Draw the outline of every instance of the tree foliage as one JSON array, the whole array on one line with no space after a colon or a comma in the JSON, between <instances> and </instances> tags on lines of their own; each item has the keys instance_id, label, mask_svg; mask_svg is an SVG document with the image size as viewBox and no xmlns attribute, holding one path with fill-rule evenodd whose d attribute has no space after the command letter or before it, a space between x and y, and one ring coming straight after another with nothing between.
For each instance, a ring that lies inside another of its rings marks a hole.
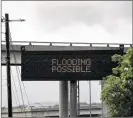
<instances>
[{"instance_id":1,"label":"tree foliage","mask_svg":"<svg viewBox=\"0 0 133 118\"><path fill-rule=\"evenodd\" d=\"M103 81L102 95L102 99L107 105L109 109L109 113L111 117L126 117L133 116L133 48L129 48L126 53L126 54L122 56L117 54L113 55L112 57L112 61L119 63L117 67L112 69L112 75L107 76Z\"/></svg>"}]
</instances>

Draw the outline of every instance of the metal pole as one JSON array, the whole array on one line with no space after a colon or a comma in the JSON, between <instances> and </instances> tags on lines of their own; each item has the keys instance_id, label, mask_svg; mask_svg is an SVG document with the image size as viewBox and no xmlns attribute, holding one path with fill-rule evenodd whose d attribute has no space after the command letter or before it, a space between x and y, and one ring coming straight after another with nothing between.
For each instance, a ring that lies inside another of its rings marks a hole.
<instances>
[{"instance_id":1,"label":"metal pole","mask_svg":"<svg viewBox=\"0 0 133 118\"><path fill-rule=\"evenodd\" d=\"M107 117L109 116L108 111L108 107L102 100L102 118ZM101 80L101 89L103 88L104 84L103 80ZM103 91L101 91L101 92L102 92Z\"/></svg>"},{"instance_id":2,"label":"metal pole","mask_svg":"<svg viewBox=\"0 0 133 118\"><path fill-rule=\"evenodd\" d=\"M80 90L79 85L79 81L78 79L77 84L78 93L77 97L78 98L77 101L78 99L77 103L78 101L78 106L77 115L80 116Z\"/></svg>"},{"instance_id":3,"label":"metal pole","mask_svg":"<svg viewBox=\"0 0 133 118\"><path fill-rule=\"evenodd\" d=\"M11 85L11 81L10 66L10 48L9 44L10 46L9 41L9 18L8 14L5 14L5 30L6 44L6 57L7 55L6 59L7 71L7 92L8 96L7 94L8 98L8 117L12 117L12 98Z\"/></svg>"},{"instance_id":4,"label":"metal pole","mask_svg":"<svg viewBox=\"0 0 133 118\"><path fill-rule=\"evenodd\" d=\"M89 91L90 95L89 93L90 101L90 118L91 116L91 81L89 81Z\"/></svg>"},{"instance_id":5,"label":"metal pole","mask_svg":"<svg viewBox=\"0 0 133 118\"><path fill-rule=\"evenodd\" d=\"M70 82L70 117L76 117L77 115L77 81L73 80L71 81Z\"/></svg>"},{"instance_id":6,"label":"metal pole","mask_svg":"<svg viewBox=\"0 0 133 118\"><path fill-rule=\"evenodd\" d=\"M70 118L70 81L68 81L68 115Z\"/></svg>"},{"instance_id":7,"label":"metal pole","mask_svg":"<svg viewBox=\"0 0 133 118\"><path fill-rule=\"evenodd\" d=\"M103 81L101 79L101 93L102 91L103 85ZM103 114L103 100L101 101L102 103L102 117L104 117Z\"/></svg>"},{"instance_id":8,"label":"metal pole","mask_svg":"<svg viewBox=\"0 0 133 118\"><path fill-rule=\"evenodd\" d=\"M59 84L59 117L68 117L68 81L60 81Z\"/></svg>"}]
</instances>

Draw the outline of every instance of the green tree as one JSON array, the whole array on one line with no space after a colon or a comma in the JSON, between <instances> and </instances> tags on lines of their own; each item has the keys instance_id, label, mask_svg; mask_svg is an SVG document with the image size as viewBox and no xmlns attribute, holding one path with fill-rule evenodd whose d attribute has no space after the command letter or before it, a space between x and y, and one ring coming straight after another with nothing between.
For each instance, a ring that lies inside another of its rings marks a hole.
<instances>
[{"instance_id":1,"label":"green tree","mask_svg":"<svg viewBox=\"0 0 133 118\"><path fill-rule=\"evenodd\" d=\"M126 53L126 54L122 56L117 54L113 55L112 57L112 61L119 63L117 67L112 69L112 75L110 75L104 78L103 82L102 95L102 99L107 105L109 109L109 113L111 117L126 117L133 116L133 48L129 48Z\"/></svg>"}]
</instances>

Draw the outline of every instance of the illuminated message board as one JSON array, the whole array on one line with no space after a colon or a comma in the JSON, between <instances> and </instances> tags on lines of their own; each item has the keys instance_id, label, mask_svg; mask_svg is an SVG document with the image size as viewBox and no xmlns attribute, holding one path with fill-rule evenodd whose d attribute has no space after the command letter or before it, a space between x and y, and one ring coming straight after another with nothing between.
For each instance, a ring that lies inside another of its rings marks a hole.
<instances>
[{"instance_id":1,"label":"illuminated message board","mask_svg":"<svg viewBox=\"0 0 133 118\"><path fill-rule=\"evenodd\" d=\"M59 81L64 80L68 81L69 80L102 80L102 78L112 73L112 68L118 66L116 65L118 64L111 61L111 56L115 54L120 54L120 50L85 50L81 51L22 51L21 56L22 67L21 69L22 81Z\"/></svg>"}]
</instances>

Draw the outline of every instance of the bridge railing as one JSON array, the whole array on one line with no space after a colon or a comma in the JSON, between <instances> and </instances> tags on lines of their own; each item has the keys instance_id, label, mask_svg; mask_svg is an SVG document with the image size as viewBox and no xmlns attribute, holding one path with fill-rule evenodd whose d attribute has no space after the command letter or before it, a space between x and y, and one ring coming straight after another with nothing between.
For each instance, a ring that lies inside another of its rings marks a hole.
<instances>
[{"instance_id":1,"label":"bridge railing","mask_svg":"<svg viewBox=\"0 0 133 118\"><path fill-rule=\"evenodd\" d=\"M98 46L105 47L119 47L120 45L124 45L124 47L133 47L133 44L130 44L126 43L128 44L124 43L92 43L78 42L45 42L31 41L11 41L9 42L13 45L41 45L56 46L88 46L92 47L90 46L98 47L96 46L100 47ZM2 41L2 45L6 44L6 42L4 41Z\"/></svg>"}]
</instances>

